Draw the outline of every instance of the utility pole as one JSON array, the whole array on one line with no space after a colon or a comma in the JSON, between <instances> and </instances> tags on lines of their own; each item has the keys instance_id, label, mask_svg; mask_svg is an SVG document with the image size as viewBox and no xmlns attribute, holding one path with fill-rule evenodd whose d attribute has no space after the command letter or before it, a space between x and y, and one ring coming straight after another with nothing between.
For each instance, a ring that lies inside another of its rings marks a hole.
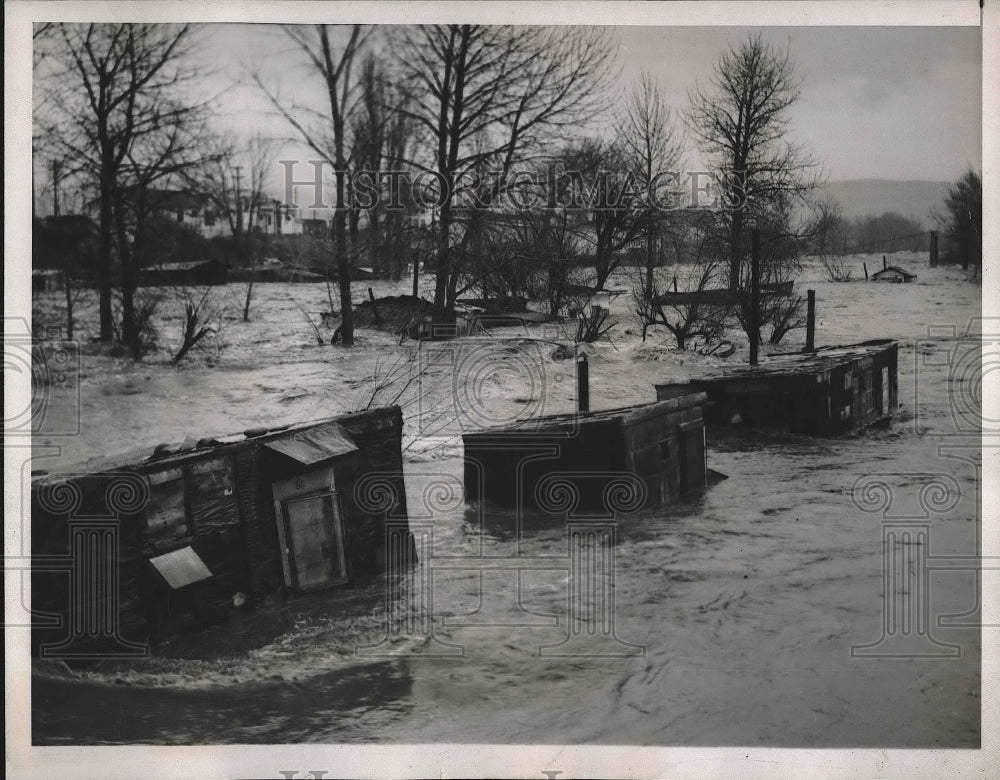
<instances>
[{"instance_id":1,"label":"utility pole","mask_svg":"<svg viewBox=\"0 0 1000 780\"><path fill-rule=\"evenodd\" d=\"M239 238L242 233L242 204L240 178L240 174L242 166L235 166L236 188L236 213L237 217L236 226L236 237Z\"/></svg>"},{"instance_id":2,"label":"utility pole","mask_svg":"<svg viewBox=\"0 0 1000 780\"><path fill-rule=\"evenodd\" d=\"M59 195L60 170L61 165L59 160L53 159L51 162L51 170L53 189L53 212L54 216L60 216Z\"/></svg>"},{"instance_id":3,"label":"utility pole","mask_svg":"<svg viewBox=\"0 0 1000 780\"><path fill-rule=\"evenodd\" d=\"M757 365L758 361L760 309L760 232L755 229L752 233L751 256L751 298L749 354L750 365Z\"/></svg>"}]
</instances>

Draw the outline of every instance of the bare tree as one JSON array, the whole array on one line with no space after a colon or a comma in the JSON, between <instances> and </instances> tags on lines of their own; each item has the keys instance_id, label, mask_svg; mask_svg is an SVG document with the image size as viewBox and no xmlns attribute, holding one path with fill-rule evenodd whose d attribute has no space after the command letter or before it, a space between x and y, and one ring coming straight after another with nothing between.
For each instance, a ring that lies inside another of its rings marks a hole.
<instances>
[{"instance_id":1,"label":"bare tree","mask_svg":"<svg viewBox=\"0 0 1000 780\"><path fill-rule=\"evenodd\" d=\"M122 315L122 340L131 346L133 359L141 358L142 348L133 300L138 284L138 271L145 263L148 219L158 210L157 201L161 194L154 189L160 184L183 181L187 172L210 162L212 158L202 152L206 147L202 119L196 109L174 101L162 100L137 115L145 130L136 134L126 154L126 160L121 169L121 181L112 192L117 254L121 270Z\"/></svg>"},{"instance_id":2,"label":"bare tree","mask_svg":"<svg viewBox=\"0 0 1000 780\"><path fill-rule=\"evenodd\" d=\"M226 220L240 261L251 269L244 298L243 322L249 321L254 282L253 271L256 261L260 217L263 209L272 203L265 191L268 177L274 164L274 149L272 143L258 135L251 138L237 146L229 140L216 139L214 158L211 163L196 171L191 171L187 178L190 183L207 197L218 217ZM280 220L280 212L274 215Z\"/></svg>"},{"instance_id":3,"label":"bare tree","mask_svg":"<svg viewBox=\"0 0 1000 780\"><path fill-rule=\"evenodd\" d=\"M625 113L619 123L617 133L641 198L642 224L646 242L645 296L650 298L652 294L657 241L671 210L679 205L679 179L678 172L682 152L671 110L667 105L658 85L648 73L642 72L639 83L632 91Z\"/></svg>"},{"instance_id":4,"label":"bare tree","mask_svg":"<svg viewBox=\"0 0 1000 780\"><path fill-rule=\"evenodd\" d=\"M944 203L944 213L934 215L938 225L953 244L965 271L971 263L975 271L982 265L982 181L980 175L970 167L956 182L950 185Z\"/></svg>"},{"instance_id":5,"label":"bare tree","mask_svg":"<svg viewBox=\"0 0 1000 780\"><path fill-rule=\"evenodd\" d=\"M436 181L438 242L436 259L434 308L438 316L454 307L459 277L452 250L460 227L455 215L470 187L488 199L500 194L514 165L530 156L550 130L580 126L598 106L595 100L609 71L614 51L608 32L600 28L497 27L473 25L428 25L400 28L392 45L401 79L411 100L403 110L412 119L429 144L410 159L415 168L433 174ZM492 167L495 186L484 192L474 182L485 163ZM469 221L478 220L474 208ZM473 203L478 209L489 203Z\"/></svg>"},{"instance_id":6,"label":"bare tree","mask_svg":"<svg viewBox=\"0 0 1000 780\"><path fill-rule=\"evenodd\" d=\"M726 299L714 299L706 292L714 289L725 264L716 213L692 209L680 216L682 220L674 231L675 240L684 247L677 250L684 255L688 263L683 266L688 278L684 280L684 290L678 290L677 276L673 276L672 285L658 284L655 278L650 286L649 279L635 280L632 291L633 304L642 326L642 337L645 342L649 327L660 325L666 328L674 337L679 349L687 349L692 339L699 337L707 342L719 338L723 334L731 305Z\"/></svg>"},{"instance_id":7,"label":"bare tree","mask_svg":"<svg viewBox=\"0 0 1000 780\"><path fill-rule=\"evenodd\" d=\"M621 251L631 246L642 237L646 216L629 160L622 146L616 141L585 140L565 150L561 158L573 191L569 201L586 216L586 220L576 222L577 237L592 249L597 289L602 289L610 276L622 262Z\"/></svg>"},{"instance_id":8,"label":"bare tree","mask_svg":"<svg viewBox=\"0 0 1000 780\"><path fill-rule=\"evenodd\" d=\"M55 96L47 105L44 131L76 164L74 172L91 178L97 184L99 216L98 267L100 338L109 341L113 336L112 305L112 262L117 232L120 244L122 229L115 223L125 215L115 215L116 204L122 205L125 191L136 186L137 170L149 170L150 161L140 161L140 146L161 163L169 162L169 154L180 154L179 136L170 132L188 121L192 107L179 99L180 87L197 74L186 58L194 43L190 27L158 24L58 24L50 34L50 66L43 85ZM123 306L128 323L122 334L124 339L131 339L131 289L123 291Z\"/></svg>"},{"instance_id":9,"label":"bare tree","mask_svg":"<svg viewBox=\"0 0 1000 780\"><path fill-rule=\"evenodd\" d=\"M799 86L794 77L789 51L772 47L759 32L726 51L719 60L707 87L699 84L690 93L685 122L701 149L715 166L728 215L729 285L732 290L738 288L745 259L745 229L752 227L777 198L789 199L804 196L819 184L815 163L800 146L788 139L789 110L799 97Z\"/></svg>"},{"instance_id":10,"label":"bare tree","mask_svg":"<svg viewBox=\"0 0 1000 780\"><path fill-rule=\"evenodd\" d=\"M336 197L333 224L334 252L340 298L341 317L340 338L344 346L354 346L353 306L351 295L352 268L347 244L348 124L354 103L355 80L353 70L355 60L370 34L362 25L353 25L347 33L347 40L339 48L334 44L338 33L335 25L283 26L284 32L304 56L310 69L322 82L326 100L326 111L305 108L283 100L274 88L269 87L259 73L252 74L253 79L272 105L294 130L298 137L333 167L336 186Z\"/></svg>"},{"instance_id":11,"label":"bare tree","mask_svg":"<svg viewBox=\"0 0 1000 780\"><path fill-rule=\"evenodd\" d=\"M408 96L389 77L384 67L371 52L362 63L359 79L359 94L357 106L350 123L350 147L349 164L354 174L350 181L366 187L374 196L361 193L359 198L352 197L350 207L350 227L353 244L357 239L361 212L367 216L370 239L368 248L374 268L381 273L390 273L395 280L401 278L406 258L411 254L414 238L407 212L412 211L412 203L402 204L403 208L387 207L391 201L384 185L393 186L389 173L398 174L408 167L405 161L411 154L414 138L413 122L407 110Z\"/></svg>"}]
</instances>

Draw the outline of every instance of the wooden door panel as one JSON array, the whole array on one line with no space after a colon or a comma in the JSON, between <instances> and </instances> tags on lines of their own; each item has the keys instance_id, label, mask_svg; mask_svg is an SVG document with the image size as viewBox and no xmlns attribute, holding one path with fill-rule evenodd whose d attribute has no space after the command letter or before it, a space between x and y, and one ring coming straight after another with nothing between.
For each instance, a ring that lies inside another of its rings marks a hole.
<instances>
[{"instance_id":1,"label":"wooden door panel","mask_svg":"<svg viewBox=\"0 0 1000 780\"><path fill-rule=\"evenodd\" d=\"M289 542L290 562L297 588L305 590L329 585L346 578L335 494L322 494L289 499L285 503L285 512Z\"/></svg>"}]
</instances>

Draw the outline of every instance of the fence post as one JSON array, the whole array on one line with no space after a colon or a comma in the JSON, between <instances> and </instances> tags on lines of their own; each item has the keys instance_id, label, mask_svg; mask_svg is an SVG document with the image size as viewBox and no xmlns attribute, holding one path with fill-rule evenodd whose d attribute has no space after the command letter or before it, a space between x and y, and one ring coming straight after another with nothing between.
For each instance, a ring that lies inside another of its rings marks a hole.
<instances>
[{"instance_id":1,"label":"fence post","mask_svg":"<svg viewBox=\"0 0 1000 780\"><path fill-rule=\"evenodd\" d=\"M811 352L815 350L814 342L815 340L815 291L811 289L807 291L807 320L806 343L806 351Z\"/></svg>"},{"instance_id":2,"label":"fence post","mask_svg":"<svg viewBox=\"0 0 1000 780\"><path fill-rule=\"evenodd\" d=\"M749 320L750 353L749 358L750 365L758 365L758 359L760 288L760 231L754 230L752 234L751 251L751 310Z\"/></svg>"},{"instance_id":3,"label":"fence post","mask_svg":"<svg viewBox=\"0 0 1000 780\"><path fill-rule=\"evenodd\" d=\"M937 267L938 263L938 231L930 231L930 267Z\"/></svg>"},{"instance_id":4,"label":"fence post","mask_svg":"<svg viewBox=\"0 0 1000 780\"><path fill-rule=\"evenodd\" d=\"M577 406L578 412L589 412L589 368L587 356L584 354L579 354L576 360L577 386Z\"/></svg>"}]
</instances>

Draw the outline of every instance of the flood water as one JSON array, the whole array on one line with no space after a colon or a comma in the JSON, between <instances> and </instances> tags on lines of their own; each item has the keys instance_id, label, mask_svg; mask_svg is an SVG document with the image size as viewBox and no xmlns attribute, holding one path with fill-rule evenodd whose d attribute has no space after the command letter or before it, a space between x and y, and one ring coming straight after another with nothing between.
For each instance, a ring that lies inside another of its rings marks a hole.
<instances>
[{"instance_id":1,"label":"flood water","mask_svg":"<svg viewBox=\"0 0 1000 780\"><path fill-rule=\"evenodd\" d=\"M462 452L454 447L406 463L409 520L427 544L420 570L389 586L418 614L407 631L386 620L386 582L372 582L347 611L317 608L263 646L207 659L158 658L123 668L71 672L54 665L37 663L32 683L32 731L34 744L393 743L445 742L846 747L978 747L980 739L980 674L979 583L974 566L961 561L979 552L979 433L965 424L978 418L982 376L974 370L955 371L956 356L982 348L979 333L926 334L902 325L888 334L876 321L860 337L902 337L899 360L900 413L887 428L830 441L786 436L743 436L709 440L709 467L728 476L697 497L675 505L614 518L613 580L573 601L567 525L524 518L519 533L511 533L512 516L492 507L466 506L461 498ZM910 625L904 642L883 640L887 587L892 598L907 597L929 624ZM896 536L889 546L911 576L885 578L883 494L889 496L888 521L927 531L924 538ZM228 387L250 387L256 375L232 370L223 379ZM619 374L607 382L647 386L645 374L630 381ZM307 386L311 367L302 365L295 377ZM925 573L927 590L909 592ZM214 381L198 373L186 382ZM620 404L652 399L623 397Z\"/></svg>"}]
</instances>

